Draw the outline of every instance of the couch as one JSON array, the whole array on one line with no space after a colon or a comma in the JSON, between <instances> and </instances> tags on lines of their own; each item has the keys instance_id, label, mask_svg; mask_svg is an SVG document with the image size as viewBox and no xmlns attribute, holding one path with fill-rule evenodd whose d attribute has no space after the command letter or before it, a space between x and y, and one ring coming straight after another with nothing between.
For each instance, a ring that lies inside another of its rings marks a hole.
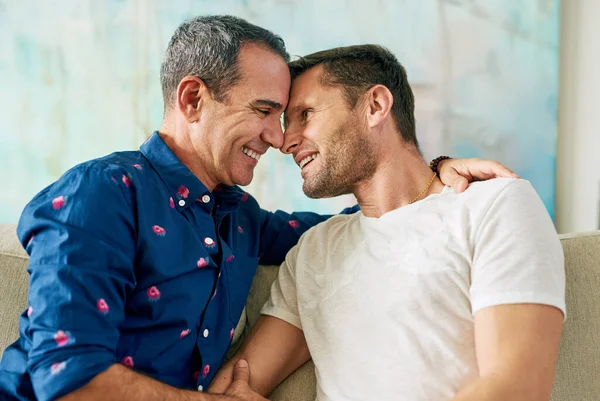
<instances>
[{"instance_id":1,"label":"couch","mask_svg":"<svg viewBox=\"0 0 600 401\"><path fill-rule=\"evenodd\" d=\"M600 401L600 232L560 236L566 259L567 292L566 292L568 315L561 342L559 359L552 401ZM27 265L27 256L16 238L15 226L10 224L0 224L0 352L18 336L18 316L26 309L28 278L26 271ZM270 399L276 401L313 401L316 393L315 386L314 365L310 362L295 372L270 395ZM258 319L261 306L266 301L270 286L277 274L277 267L261 266L254 280L243 317L238 327L246 329L235 332L246 332Z\"/></svg>"}]
</instances>

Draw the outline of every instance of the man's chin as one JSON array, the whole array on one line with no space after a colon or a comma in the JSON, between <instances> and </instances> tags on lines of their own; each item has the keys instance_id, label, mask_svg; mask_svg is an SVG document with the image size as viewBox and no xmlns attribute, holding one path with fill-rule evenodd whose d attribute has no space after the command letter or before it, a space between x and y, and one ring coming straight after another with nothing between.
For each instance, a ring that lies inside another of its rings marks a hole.
<instances>
[{"instance_id":1,"label":"man's chin","mask_svg":"<svg viewBox=\"0 0 600 401\"><path fill-rule=\"evenodd\" d=\"M320 199L329 198L337 196L336 194L325 187L319 187L307 185L306 182L303 185L303 191L306 196L312 199Z\"/></svg>"},{"instance_id":2,"label":"man's chin","mask_svg":"<svg viewBox=\"0 0 600 401\"><path fill-rule=\"evenodd\" d=\"M253 172L249 174L242 174L236 175L232 177L232 184L235 185L242 186L246 186L250 184L252 182L253 178Z\"/></svg>"}]
</instances>

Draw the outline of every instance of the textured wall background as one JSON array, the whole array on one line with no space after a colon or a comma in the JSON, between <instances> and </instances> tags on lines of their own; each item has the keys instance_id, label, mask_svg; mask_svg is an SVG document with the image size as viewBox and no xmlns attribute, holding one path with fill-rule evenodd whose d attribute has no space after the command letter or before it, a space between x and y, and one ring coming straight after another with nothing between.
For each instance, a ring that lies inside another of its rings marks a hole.
<instances>
[{"instance_id":1,"label":"textured wall background","mask_svg":"<svg viewBox=\"0 0 600 401\"><path fill-rule=\"evenodd\" d=\"M36 193L76 163L117 150L135 149L161 123L162 107L158 74L162 54L174 29L183 19L199 14L235 14L279 33L286 41L290 53L300 55L330 47L362 43L377 43L389 47L406 67L416 95L418 128L421 144L427 159L440 154L498 159L532 182L551 213L554 213L555 164L557 116L559 0L308 0L196 0L192 1L94 0L35 1L31 0L0 0L0 221L16 221L24 205ZM322 212L335 212L353 201L348 198L320 201L308 200L301 192L299 171L291 159L271 150L261 161L249 189L266 209L311 209Z\"/></svg>"}]
</instances>

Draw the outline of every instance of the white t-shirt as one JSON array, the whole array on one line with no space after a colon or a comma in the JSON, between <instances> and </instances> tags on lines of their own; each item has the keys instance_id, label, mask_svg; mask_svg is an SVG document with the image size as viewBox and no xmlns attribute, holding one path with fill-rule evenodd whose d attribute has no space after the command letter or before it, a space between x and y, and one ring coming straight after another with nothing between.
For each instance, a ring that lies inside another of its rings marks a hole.
<instances>
[{"instance_id":1,"label":"white t-shirt","mask_svg":"<svg viewBox=\"0 0 600 401\"><path fill-rule=\"evenodd\" d=\"M456 194L450 187L419 202L392 211L379 218L367 218L361 213L335 216L305 233L297 246L289 252L272 287L270 298L261 313L280 318L303 330L316 368L318 401L369 400L441 401L450 399L478 376L474 339L474 314L484 308L502 304L531 303L552 305L565 312L565 278L562 248L553 225L541 201L528 181L511 179L495 179L472 184L463 194Z\"/></svg>"}]
</instances>

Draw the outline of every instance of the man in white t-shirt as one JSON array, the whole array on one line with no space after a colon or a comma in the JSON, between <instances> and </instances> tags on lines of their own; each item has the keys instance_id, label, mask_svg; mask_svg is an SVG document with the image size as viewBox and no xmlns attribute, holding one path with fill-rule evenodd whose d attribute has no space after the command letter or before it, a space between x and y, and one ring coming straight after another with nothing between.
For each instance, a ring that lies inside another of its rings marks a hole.
<instances>
[{"instance_id":1,"label":"man in white t-shirt","mask_svg":"<svg viewBox=\"0 0 600 401\"><path fill-rule=\"evenodd\" d=\"M301 168L305 193L314 199L354 193L362 212L334 217L306 232L287 256L259 321L235 358L218 373L210 390L218 392L231 383L231 372L236 361L245 359L251 368L250 387L264 396L312 356L317 376L317 401L367 400L452 401L547 401L551 392L561 330L565 314L565 279L562 249L552 222L529 181L501 178L473 184L462 194L444 186L421 157L415 135L414 100L404 69L390 52L378 46L364 45L327 50L301 58L291 64L293 84L285 117L286 129L283 151L292 155Z\"/></svg>"}]
</instances>

